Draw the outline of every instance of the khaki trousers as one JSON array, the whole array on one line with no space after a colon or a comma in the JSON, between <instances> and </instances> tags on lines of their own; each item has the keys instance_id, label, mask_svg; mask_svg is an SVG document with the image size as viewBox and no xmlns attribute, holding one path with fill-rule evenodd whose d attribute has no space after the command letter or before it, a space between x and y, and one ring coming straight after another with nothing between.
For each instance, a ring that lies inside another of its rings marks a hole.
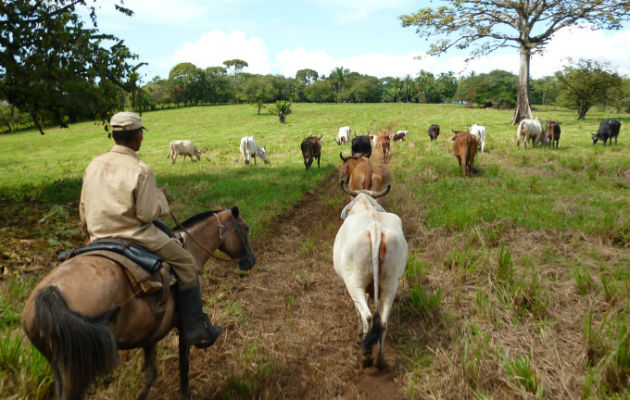
<instances>
[{"instance_id":1,"label":"khaki trousers","mask_svg":"<svg viewBox=\"0 0 630 400\"><path fill-rule=\"evenodd\" d=\"M191 254L185 249L183 247L180 242L173 240L169 240L168 244L153 252L164 261L171 265L178 280L178 290L185 290L197 286L199 283L196 262Z\"/></svg>"}]
</instances>

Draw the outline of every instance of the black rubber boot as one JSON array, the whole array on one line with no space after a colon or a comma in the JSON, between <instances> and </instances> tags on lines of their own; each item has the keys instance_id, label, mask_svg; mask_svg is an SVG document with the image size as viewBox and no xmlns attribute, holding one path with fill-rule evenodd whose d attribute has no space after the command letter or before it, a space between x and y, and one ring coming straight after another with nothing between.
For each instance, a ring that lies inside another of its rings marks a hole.
<instances>
[{"instance_id":1,"label":"black rubber boot","mask_svg":"<svg viewBox=\"0 0 630 400\"><path fill-rule=\"evenodd\" d=\"M183 335L187 343L191 344L199 348L206 348L212 345L220 335L222 331L221 326L212 326L207 316L203 311L199 285L192 288L177 291L177 309L180 321L180 335Z\"/></svg>"}]
</instances>

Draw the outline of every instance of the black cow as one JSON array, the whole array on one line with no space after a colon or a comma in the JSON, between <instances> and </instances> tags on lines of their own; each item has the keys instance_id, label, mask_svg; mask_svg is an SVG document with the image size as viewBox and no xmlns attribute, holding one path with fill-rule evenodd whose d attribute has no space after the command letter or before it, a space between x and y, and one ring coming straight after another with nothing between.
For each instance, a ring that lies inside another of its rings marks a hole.
<instances>
[{"instance_id":1,"label":"black cow","mask_svg":"<svg viewBox=\"0 0 630 400\"><path fill-rule=\"evenodd\" d=\"M617 139L620 129L621 124L619 120L613 119L605 120L601 122L597 133L593 134L592 135L593 144L596 144L598 140L603 140L605 146L608 139L610 139L610 143L612 146L612 139L615 138L615 144L617 144Z\"/></svg>"},{"instance_id":2,"label":"black cow","mask_svg":"<svg viewBox=\"0 0 630 400\"><path fill-rule=\"evenodd\" d=\"M358 136L355 135L351 142L351 150L353 155L357 155L364 154L368 159L371 155L372 149L370 141L370 137L366 135Z\"/></svg>"},{"instance_id":3,"label":"black cow","mask_svg":"<svg viewBox=\"0 0 630 400\"><path fill-rule=\"evenodd\" d=\"M428 134L431 140L436 140L439 134L440 126L437 124L431 124L428 130Z\"/></svg>"},{"instance_id":4,"label":"black cow","mask_svg":"<svg viewBox=\"0 0 630 400\"><path fill-rule=\"evenodd\" d=\"M301 149L303 156L306 169L308 170L312 164L315 157L318 163L318 169L320 166L320 162L322 143L321 139L323 135L319 137L311 136L304 139L301 144Z\"/></svg>"}]
</instances>

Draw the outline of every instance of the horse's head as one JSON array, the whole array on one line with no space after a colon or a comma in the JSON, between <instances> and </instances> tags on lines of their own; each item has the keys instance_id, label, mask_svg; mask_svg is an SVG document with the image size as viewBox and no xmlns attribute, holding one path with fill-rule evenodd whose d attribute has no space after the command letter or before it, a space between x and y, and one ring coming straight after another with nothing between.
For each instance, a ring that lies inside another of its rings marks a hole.
<instances>
[{"instance_id":1,"label":"horse's head","mask_svg":"<svg viewBox=\"0 0 630 400\"><path fill-rule=\"evenodd\" d=\"M239 258L239 268L242 270L250 270L255 264L256 258L251 248L248 237L249 226L240 215L238 207L234 207L221 214L221 219L222 227L220 227L220 238L219 249L233 258Z\"/></svg>"}]
</instances>

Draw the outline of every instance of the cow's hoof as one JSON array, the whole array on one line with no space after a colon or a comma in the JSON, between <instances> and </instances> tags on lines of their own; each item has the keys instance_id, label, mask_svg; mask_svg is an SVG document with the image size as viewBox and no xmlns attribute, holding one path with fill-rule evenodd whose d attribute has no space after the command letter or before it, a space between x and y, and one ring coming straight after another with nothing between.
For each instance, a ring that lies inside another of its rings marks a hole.
<instances>
[{"instance_id":1,"label":"cow's hoof","mask_svg":"<svg viewBox=\"0 0 630 400\"><path fill-rule=\"evenodd\" d=\"M384 358L377 357L376 367L381 370L386 369L387 369L387 364Z\"/></svg>"},{"instance_id":2,"label":"cow's hoof","mask_svg":"<svg viewBox=\"0 0 630 400\"><path fill-rule=\"evenodd\" d=\"M373 358L371 357L365 357L362 364L363 368L368 368L373 366Z\"/></svg>"}]
</instances>

